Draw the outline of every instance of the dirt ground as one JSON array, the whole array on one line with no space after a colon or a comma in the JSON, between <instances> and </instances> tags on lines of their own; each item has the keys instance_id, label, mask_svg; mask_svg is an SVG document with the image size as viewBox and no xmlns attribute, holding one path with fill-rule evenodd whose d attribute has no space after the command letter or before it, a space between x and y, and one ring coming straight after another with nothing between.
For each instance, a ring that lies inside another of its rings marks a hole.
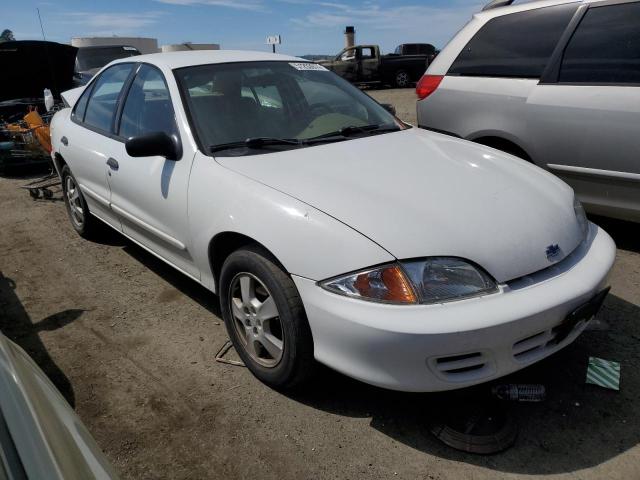
<instances>
[{"instance_id":1,"label":"dirt ground","mask_svg":"<svg viewBox=\"0 0 640 480\"><path fill-rule=\"evenodd\" d=\"M501 454L486 456L463 454L444 446L429 433L428 425L448 411L475 403L484 390L476 389L453 394L404 394L375 389L326 370L306 392L288 395L271 390L255 380L245 368L216 363L213 358L227 338L216 297L115 233L106 230L100 242L83 241L71 228L58 193L53 201L33 200L19 186L25 179L0 178L0 329L29 352L63 392L123 478L142 479L358 479L362 478L469 479L521 478L532 475L581 479L640 479L640 273L640 225L594 218L611 232L620 248L612 277L612 291L599 317L610 326L608 330L587 332L564 351L505 380L544 383L549 390L546 403L513 406L521 431L514 446ZM621 392L609 391L583 383L589 355L622 362ZM413 91L383 90L372 95L397 104L401 116L412 109Z\"/></svg>"},{"instance_id":2,"label":"dirt ground","mask_svg":"<svg viewBox=\"0 0 640 480\"><path fill-rule=\"evenodd\" d=\"M388 103L395 106L397 116L403 120L413 125L417 125L416 101L417 99L413 88L407 89L382 89L378 90L370 89L365 92L381 103Z\"/></svg>"}]
</instances>

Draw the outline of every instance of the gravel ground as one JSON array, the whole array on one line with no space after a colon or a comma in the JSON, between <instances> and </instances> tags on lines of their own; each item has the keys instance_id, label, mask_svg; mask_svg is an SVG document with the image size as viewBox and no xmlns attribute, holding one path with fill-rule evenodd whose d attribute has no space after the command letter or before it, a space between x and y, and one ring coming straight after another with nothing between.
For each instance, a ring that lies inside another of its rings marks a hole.
<instances>
[{"instance_id":1,"label":"gravel ground","mask_svg":"<svg viewBox=\"0 0 640 480\"><path fill-rule=\"evenodd\" d=\"M624 479L640 478L640 353L637 347L640 336L640 226L596 218L613 234L620 249L612 277L612 289L600 317L611 326L608 330L586 332L570 348L506 380L547 384L549 398L544 403L513 406L521 431L513 448L492 457L463 454L444 446L428 433L428 424L448 412L474 405L484 390L476 389L454 394L403 394L379 390L325 370L307 391L293 395L275 392L255 380L246 369L214 362L214 356L227 339L216 297L115 233L105 230L100 243L81 240L71 228L58 193L53 201L31 200L26 192L17 188L25 180L0 178L0 330L23 346L61 389L123 478L195 479L200 478L324 479L395 478L418 479L489 479L547 475L551 478ZM615 392L584 384L587 359L591 355L622 362L621 392ZM400 115L409 121L414 102L412 90L370 92L375 98L396 103Z\"/></svg>"}]
</instances>

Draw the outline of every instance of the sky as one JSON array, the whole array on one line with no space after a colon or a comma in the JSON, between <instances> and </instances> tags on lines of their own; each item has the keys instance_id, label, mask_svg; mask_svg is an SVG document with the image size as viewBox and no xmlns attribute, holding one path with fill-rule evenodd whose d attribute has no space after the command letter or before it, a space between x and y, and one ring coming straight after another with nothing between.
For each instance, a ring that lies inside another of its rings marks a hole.
<instances>
[{"instance_id":1,"label":"sky","mask_svg":"<svg viewBox=\"0 0 640 480\"><path fill-rule=\"evenodd\" d=\"M40 10L47 40L68 43L74 36L137 36L158 38L159 45L184 42L205 43L219 43L223 49L270 50L265 44L267 35L281 35L283 42L278 48L278 52L296 55L313 54L337 54L344 46L344 28L348 25L356 26L356 43L379 44L385 53L391 52L397 44L416 42L431 43L440 49L486 2L474 0L245 0L58 0L52 1L26 0L1 0L3 13L0 17L0 30L7 28L13 31L17 40L42 39L36 8Z\"/></svg>"}]
</instances>

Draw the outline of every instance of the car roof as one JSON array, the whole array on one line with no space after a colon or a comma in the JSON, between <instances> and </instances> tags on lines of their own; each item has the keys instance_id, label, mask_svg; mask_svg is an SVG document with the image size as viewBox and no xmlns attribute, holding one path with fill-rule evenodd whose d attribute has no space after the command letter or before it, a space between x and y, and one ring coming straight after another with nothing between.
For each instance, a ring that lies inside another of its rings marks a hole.
<instances>
[{"instance_id":1,"label":"car roof","mask_svg":"<svg viewBox=\"0 0 640 480\"><path fill-rule=\"evenodd\" d=\"M531 10L552 6L575 3L591 3L600 2L606 0L537 0L533 1L518 3L512 5L494 8L477 13L473 16L484 21L507 14Z\"/></svg>"},{"instance_id":2,"label":"car roof","mask_svg":"<svg viewBox=\"0 0 640 480\"><path fill-rule=\"evenodd\" d=\"M265 52L249 51L223 50L201 50L197 51L189 51L169 52L141 55L135 57L135 62L144 62L168 69L176 69L190 66L221 63L261 61L282 61L309 62L309 61L301 58L290 56ZM132 58L124 58L112 62L112 64L120 63L131 62Z\"/></svg>"}]
</instances>

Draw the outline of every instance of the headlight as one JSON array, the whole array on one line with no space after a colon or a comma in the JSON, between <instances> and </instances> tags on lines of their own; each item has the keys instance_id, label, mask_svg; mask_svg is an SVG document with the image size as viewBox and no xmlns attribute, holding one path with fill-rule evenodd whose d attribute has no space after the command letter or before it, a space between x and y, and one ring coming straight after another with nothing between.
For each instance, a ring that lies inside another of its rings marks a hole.
<instances>
[{"instance_id":1,"label":"headlight","mask_svg":"<svg viewBox=\"0 0 640 480\"><path fill-rule=\"evenodd\" d=\"M580 201L574 196L574 209L577 221L581 229L583 237L586 237L589 229L589 223L584 209Z\"/></svg>"},{"instance_id":2,"label":"headlight","mask_svg":"<svg viewBox=\"0 0 640 480\"><path fill-rule=\"evenodd\" d=\"M373 301L403 304L417 304L417 297L406 276L398 264L390 264L384 266L351 274L323 282L321 286L330 291L347 296Z\"/></svg>"},{"instance_id":3,"label":"headlight","mask_svg":"<svg viewBox=\"0 0 640 480\"><path fill-rule=\"evenodd\" d=\"M365 300L399 304L429 304L457 300L497 292L497 283L486 272L463 259L443 257L434 257L429 259L403 261L398 264L391 264L350 274L320 283L323 288L336 293Z\"/></svg>"},{"instance_id":4,"label":"headlight","mask_svg":"<svg viewBox=\"0 0 640 480\"><path fill-rule=\"evenodd\" d=\"M495 292L498 290L496 282L483 270L462 259L445 257L436 257L423 260L407 261L401 262L412 284L416 287L421 303L436 303L472 297Z\"/></svg>"}]
</instances>

